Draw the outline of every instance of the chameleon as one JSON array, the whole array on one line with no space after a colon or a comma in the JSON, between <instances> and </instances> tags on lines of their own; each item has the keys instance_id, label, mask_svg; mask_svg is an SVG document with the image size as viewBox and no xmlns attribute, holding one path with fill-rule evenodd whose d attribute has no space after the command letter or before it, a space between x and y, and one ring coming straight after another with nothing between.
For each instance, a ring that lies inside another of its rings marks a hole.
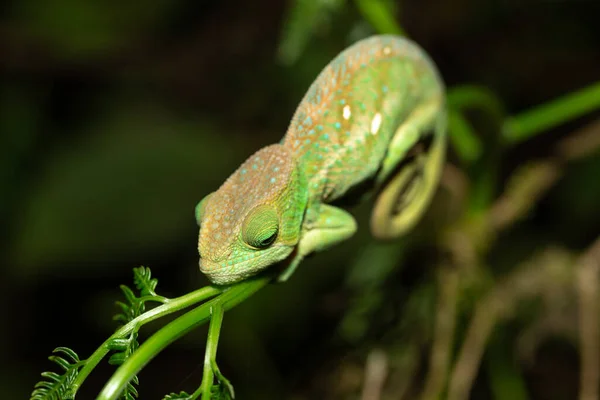
<instances>
[{"instance_id":1,"label":"chameleon","mask_svg":"<svg viewBox=\"0 0 600 400\"><path fill-rule=\"evenodd\" d=\"M205 196L196 206L195 213L199 229L198 245L200 270L215 285L228 285L244 280L276 264L284 266L277 271L276 281L287 282L304 257L349 239L357 230L356 219L339 202L354 192L365 191L360 197L376 195L369 223L374 238L389 240L401 236L417 223L429 204L438 184L445 158L447 120L445 88L441 77L430 57L413 41L396 35L376 35L359 41L342 51L320 73L299 104L281 141L263 148L252 155L215 191Z\"/></svg>"}]
</instances>

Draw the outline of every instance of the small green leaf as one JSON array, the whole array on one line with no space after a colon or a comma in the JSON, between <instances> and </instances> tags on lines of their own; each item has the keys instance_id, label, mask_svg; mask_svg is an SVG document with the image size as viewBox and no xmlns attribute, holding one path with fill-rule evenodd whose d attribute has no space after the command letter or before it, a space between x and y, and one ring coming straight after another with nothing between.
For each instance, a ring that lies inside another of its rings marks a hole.
<instances>
[{"instance_id":1,"label":"small green leaf","mask_svg":"<svg viewBox=\"0 0 600 400\"><path fill-rule=\"evenodd\" d=\"M156 278L151 278L151 269L143 266L138 268L134 268L134 282L136 287L140 292L140 296L156 296L155 289L157 285L158 281Z\"/></svg>"},{"instance_id":2,"label":"small green leaf","mask_svg":"<svg viewBox=\"0 0 600 400\"><path fill-rule=\"evenodd\" d=\"M66 400L74 398L71 385L86 361L82 362L74 351L65 347L58 347L53 351L53 355L49 356L49 360L59 365L65 371L62 375L52 372L44 372L40 375L45 379L36 384L29 400Z\"/></svg>"}]
</instances>

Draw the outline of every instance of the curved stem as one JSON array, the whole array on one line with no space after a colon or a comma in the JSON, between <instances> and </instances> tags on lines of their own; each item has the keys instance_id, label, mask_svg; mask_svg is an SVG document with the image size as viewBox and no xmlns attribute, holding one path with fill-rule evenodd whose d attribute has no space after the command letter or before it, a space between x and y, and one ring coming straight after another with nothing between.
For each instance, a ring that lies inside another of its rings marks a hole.
<instances>
[{"instance_id":1,"label":"curved stem","mask_svg":"<svg viewBox=\"0 0 600 400\"><path fill-rule=\"evenodd\" d=\"M488 113L490 117L491 117L499 123L501 122L505 112L502 103L494 93L486 87L475 85L461 85L452 87L448 90L447 97L448 104L451 108L462 111L465 109L480 109Z\"/></svg>"},{"instance_id":2,"label":"curved stem","mask_svg":"<svg viewBox=\"0 0 600 400\"><path fill-rule=\"evenodd\" d=\"M139 316L120 328L103 343L86 361L85 365L80 371L72 385L72 393L75 394L87 377L97 365L107 354L110 351L109 344L112 340L125 337L133 331L137 330L146 323L153 321L169 314L179 311L197 303L219 294L224 289L211 286L207 286L177 298L168 300L167 302L148 311Z\"/></svg>"},{"instance_id":3,"label":"curved stem","mask_svg":"<svg viewBox=\"0 0 600 400\"><path fill-rule=\"evenodd\" d=\"M129 381L152 359L166 347L187 333L205 322L209 319L213 307L222 306L224 311L232 308L249 297L268 283L272 277L266 276L242 282L226 289L218 296L179 317L162 328L145 341L117 370L103 388L96 400L116 400Z\"/></svg>"}]
</instances>

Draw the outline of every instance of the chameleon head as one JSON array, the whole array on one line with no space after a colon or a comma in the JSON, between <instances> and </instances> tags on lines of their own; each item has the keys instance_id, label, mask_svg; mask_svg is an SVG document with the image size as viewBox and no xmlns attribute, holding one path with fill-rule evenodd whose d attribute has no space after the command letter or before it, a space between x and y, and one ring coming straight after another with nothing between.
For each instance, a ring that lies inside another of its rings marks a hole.
<instances>
[{"instance_id":1,"label":"chameleon head","mask_svg":"<svg viewBox=\"0 0 600 400\"><path fill-rule=\"evenodd\" d=\"M281 144L274 144L258 151L242 164L225 182L217 191L206 196L196 207L196 218L200 227L198 247L200 255L199 269L215 284L231 284L242 280L288 257L298 243L308 195L303 175L288 151Z\"/></svg>"}]
</instances>

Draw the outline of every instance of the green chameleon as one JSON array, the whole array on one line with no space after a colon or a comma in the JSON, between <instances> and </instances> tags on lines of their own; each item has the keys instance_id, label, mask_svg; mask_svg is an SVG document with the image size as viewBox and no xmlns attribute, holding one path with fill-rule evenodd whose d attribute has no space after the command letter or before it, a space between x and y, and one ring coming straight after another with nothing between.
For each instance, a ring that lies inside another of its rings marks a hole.
<instances>
[{"instance_id":1,"label":"green chameleon","mask_svg":"<svg viewBox=\"0 0 600 400\"><path fill-rule=\"evenodd\" d=\"M277 279L282 282L288 279L305 256L326 249L351 237L357 229L356 221L348 212L332 203L353 193L366 194L365 188L377 194L370 221L372 235L385 240L396 237L412 227L427 207L436 188L444 161L446 137L446 113L444 85L434 65L424 51L411 41L397 36L381 35L361 40L345 50L327 65L310 87L296 111L287 132L280 143L264 147L248 158L225 182L218 190L204 197L196 207L196 217L199 227L200 270L215 284L231 284L245 279L277 263L283 265Z\"/></svg>"}]
</instances>

